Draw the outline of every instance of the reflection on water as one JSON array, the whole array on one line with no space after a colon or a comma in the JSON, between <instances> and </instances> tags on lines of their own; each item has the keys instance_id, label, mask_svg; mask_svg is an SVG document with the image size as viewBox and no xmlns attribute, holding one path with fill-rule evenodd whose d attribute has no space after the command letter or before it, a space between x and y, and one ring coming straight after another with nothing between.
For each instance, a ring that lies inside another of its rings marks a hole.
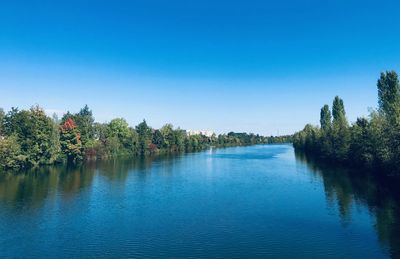
<instances>
[{"instance_id":1,"label":"reflection on water","mask_svg":"<svg viewBox=\"0 0 400 259\"><path fill-rule=\"evenodd\" d=\"M136 170L144 172L141 176L146 177L146 170L150 168L154 162L161 162L166 168L171 161L174 155L155 156L132 159L120 159L116 160L92 162L79 166L54 166L44 167L20 173L5 173L0 174L0 201L10 204L9 208L38 208L42 206L45 201L53 196L59 195L67 200L82 189L89 188L93 182L95 174L105 177L110 181L125 181L130 171Z\"/></svg>"},{"instance_id":2,"label":"reflection on water","mask_svg":"<svg viewBox=\"0 0 400 259\"><path fill-rule=\"evenodd\" d=\"M0 175L0 256L58 256L63 257L90 256L179 257L190 255L197 257L272 257L291 258L295 256L305 257L362 258L366 256L400 258L400 222L399 191L395 187L397 183L389 183L375 177L316 163L302 154L296 153L290 145L269 145L263 146L218 149L184 155L152 157L95 162L76 167L54 166L17 174L9 173Z\"/></svg>"},{"instance_id":3,"label":"reflection on water","mask_svg":"<svg viewBox=\"0 0 400 259\"><path fill-rule=\"evenodd\" d=\"M311 172L322 178L327 202L333 207L337 205L340 215L343 224L347 224L353 220L358 220L352 217L351 212L352 205L356 205L367 207L369 212L373 217L375 221L374 226L382 246L389 248L392 258L400 258L400 195L399 182L394 182L387 179L378 177L372 173L360 172L353 170L343 168L333 167L330 165L319 163L303 153L295 152L296 159L307 165Z\"/></svg>"}]
</instances>

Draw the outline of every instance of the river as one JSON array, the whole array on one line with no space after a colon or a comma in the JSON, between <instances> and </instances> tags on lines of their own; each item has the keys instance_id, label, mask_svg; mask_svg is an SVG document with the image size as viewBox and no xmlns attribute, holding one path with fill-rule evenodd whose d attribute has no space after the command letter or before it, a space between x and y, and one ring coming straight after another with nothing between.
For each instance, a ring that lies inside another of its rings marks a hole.
<instances>
[{"instance_id":1,"label":"river","mask_svg":"<svg viewBox=\"0 0 400 259\"><path fill-rule=\"evenodd\" d=\"M256 146L225 148L172 156L126 159L94 163L68 168L64 166L44 167L33 171L15 174L7 173L0 175L0 257L124 257L147 258L179 257L212 258L218 257L241 258L384 258L400 256L400 212L398 195L385 188L374 179L347 170L316 165L300 155L296 155L291 145L260 145Z\"/></svg>"}]
</instances>

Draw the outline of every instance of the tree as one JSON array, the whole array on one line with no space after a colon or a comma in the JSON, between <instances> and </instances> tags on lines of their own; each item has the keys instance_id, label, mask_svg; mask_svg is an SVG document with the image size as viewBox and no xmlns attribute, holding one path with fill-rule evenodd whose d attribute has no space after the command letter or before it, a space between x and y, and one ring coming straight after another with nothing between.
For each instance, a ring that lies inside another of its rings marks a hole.
<instances>
[{"instance_id":1,"label":"tree","mask_svg":"<svg viewBox=\"0 0 400 259\"><path fill-rule=\"evenodd\" d=\"M96 142L95 149L90 153L96 153L91 156L95 155L97 157L101 158L105 158L111 156L108 147L109 131L108 124L102 123L95 123L94 126L94 137L97 141Z\"/></svg>"},{"instance_id":2,"label":"tree","mask_svg":"<svg viewBox=\"0 0 400 259\"><path fill-rule=\"evenodd\" d=\"M136 126L136 130L138 134L138 149L140 154L146 154L148 151L149 145L151 144L152 138L152 130L147 124L145 120L142 121L144 122L142 122Z\"/></svg>"},{"instance_id":3,"label":"tree","mask_svg":"<svg viewBox=\"0 0 400 259\"><path fill-rule=\"evenodd\" d=\"M4 124L5 114L3 109L1 107L0 110L0 137L4 135L5 134L4 129Z\"/></svg>"},{"instance_id":4,"label":"tree","mask_svg":"<svg viewBox=\"0 0 400 259\"><path fill-rule=\"evenodd\" d=\"M350 146L349 151L354 163L360 165L364 165L370 167L372 167L374 163L374 158L373 147L371 143L371 135L370 137L371 129L370 131L371 123L365 118L358 118L356 122L351 129L351 142Z\"/></svg>"},{"instance_id":5,"label":"tree","mask_svg":"<svg viewBox=\"0 0 400 259\"><path fill-rule=\"evenodd\" d=\"M18 111L18 109L14 108L5 116L5 132L7 136L15 135L17 138L20 145L22 154L26 156L26 161L29 166L35 166L41 164L52 164L58 157L60 149L58 130L52 119L46 115L43 109L38 106L34 106L29 110Z\"/></svg>"},{"instance_id":6,"label":"tree","mask_svg":"<svg viewBox=\"0 0 400 259\"><path fill-rule=\"evenodd\" d=\"M183 130L179 128L175 130L174 131L175 146L174 148L175 150L173 151L183 151L185 147L185 143L186 131Z\"/></svg>"},{"instance_id":7,"label":"tree","mask_svg":"<svg viewBox=\"0 0 400 259\"><path fill-rule=\"evenodd\" d=\"M332 112L333 116L333 120L332 145L333 143L332 151L334 158L340 161L345 161L348 157L348 153L350 142L350 138L347 119L346 116L343 100L336 96L333 102Z\"/></svg>"},{"instance_id":8,"label":"tree","mask_svg":"<svg viewBox=\"0 0 400 259\"><path fill-rule=\"evenodd\" d=\"M330 157L332 152L332 116L328 105L325 105L321 108L320 115L321 134L319 142L320 149L319 156L323 157L324 158Z\"/></svg>"},{"instance_id":9,"label":"tree","mask_svg":"<svg viewBox=\"0 0 400 259\"><path fill-rule=\"evenodd\" d=\"M201 136L197 135L189 135L185 140L185 146L186 150L190 151L197 150L199 148L199 144Z\"/></svg>"},{"instance_id":10,"label":"tree","mask_svg":"<svg viewBox=\"0 0 400 259\"><path fill-rule=\"evenodd\" d=\"M337 96L334 98L332 110L333 120L333 125L341 128L348 127L348 122L347 122L345 110L343 100Z\"/></svg>"},{"instance_id":11,"label":"tree","mask_svg":"<svg viewBox=\"0 0 400 259\"><path fill-rule=\"evenodd\" d=\"M164 145L164 140L163 136L160 131L161 130L155 130L153 136L152 141L153 145L154 143L158 149L162 149Z\"/></svg>"},{"instance_id":12,"label":"tree","mask_svg":"<svg viewBox=\"0 0 400 259\"><path fill-rule=\"evenodd\" d=\"M395 71L388 71L385 73L381 73L380 77L377 82L378 92L378 99L380 112L384 114L391 122L398 122L400 114L400 86L398 76Z\"/></svg>"},{"instance_id":13,"label":"tree","mask_svg":"<svg viewBox=\"0 0 400 259\"><path fill-rule=\"evenodd\" d=\"M125 119L119 118L115 119L114 119L109 123L108 128L108 137L112 137L117 139L113 142L118 142L119 144L119 148L118 152L114 152L114 156L119 155L131 155L137 152L136 148L137 138L136 133L134 130L130 129L128 124Z\"/></svg>"},{"instance_id":14,"label":"tree","mask_svg":"<svg viewBox=\"0 0 400 259\"><path fill-rule=\"evenodd\" d=\"M332 116L328 105L324 105L321 109L320 115L320 119L321 129L325 131L330 130L332 126Z\"/></svg>"},{"instance_id":15,"label":"tree","mask_svg":"<svg viewBox=\"0 0 400 259\"><path fill-rule=\"evenodd\" d=\"M86 104L78 113L73 115L73 118L78 128L81 135L81 139L83 147L93 146L94 132L93 126L94 122L94 118L92 112Z\"/></svg>"},{"instance_id":16,"label":"tree","mask_svg":"<svg viewBox=\"0 0 400 259\"><path fill-rule=\"evenodd\" d=\"M80 161L83 159L82 152L82 143L80 138L80 134L77 128L76 124L72 118L68 118L60 128L60 136L61 148L62 152L66 155L68 164L69 163L75 163Z\"/></svg>"},{"instance_id":17,"label":"tree","mask_svg":"<svg viewBox=\"0 0 400 259\"><path fill-rule=\"evenodd\" d=\"M395 71L386 71L386 73L383 73L382 72L377 84L378 90L378 95L379 111L385 118L386 122L384 122L385 128L384 130L387 142L384 144L389 147L390 160L389 164L393 171L399 170L400 166L400 86L398 76Z\"/></svg>"},{"instance_id":18,"label":"tree","mask_svg":"<svg viewBox=\"0 0 400 259\"><path fill-rule=\"evenodd\" d=\"M172 149L175 144L175 139L173 125L171 124L165 124L160 130L160 132L163 138L163 148L170 149Z\"/></svg>"},{"instance_id":19,"label":"tree","mask_svg":"<svg viewBox=\"0 0 400 259\"><path fill-rule=\"evenodd\" d=\"M122 118L118 118L111 120L112 121L108 124L109 134L109 135L118 137L121 140L129 138L130 130L129 131L129 126L126 120Z\"/></svg>"},{"instance_id":20,"label":"tree","mask_svg":"<svg viewBox=\"0 0 400 259\"><path fill-rule=\"evenodd\" d=\"M0 140L0 168L5 169L20 169L26 166L26 156L22 155L21 148L18 142L18 139L16 135L13 135Z\"/></svg>"}]
</instances>

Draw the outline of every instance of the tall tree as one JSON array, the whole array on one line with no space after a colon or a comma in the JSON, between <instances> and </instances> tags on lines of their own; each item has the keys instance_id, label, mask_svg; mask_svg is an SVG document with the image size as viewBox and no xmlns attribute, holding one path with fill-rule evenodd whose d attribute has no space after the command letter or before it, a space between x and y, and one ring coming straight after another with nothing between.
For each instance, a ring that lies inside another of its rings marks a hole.
<instances>
[{"instance_id":1,"label":"tall tree","mask_svg":"<svg viewBox=\"0 0 400 259\"><path fill-rule=\"evenodd\" d=\"M337 96L334 99L332 108L333 122L332 142L333 146L332 150L334 157L338 160L345 161L348 157L348 153L350 142L350 137L348 125L343 100Z\"/></svg>"},{"instance_id":2,"label":"tall tree","mask_svg":"<svg viewBox=\"0 0 400 259\"><path fill-rule=\"evenodd\" d=\"M334 99L332 109L333 121L333 125L335 126L344 127L348 127L348 122L347 122L345 110L343 100L337 96Z\"/></svg>"},{"instance_id":3,"label":"tall tree","mask_svg":"<svg viewBox=\"0 0 400 259\"><path fill-rule=\"evenodd\" d=\"M398 76L395 71L387 71L386 73L381 73L380 77L377 82L380 113L381 111L388 118L390 122L398 122L400 114L400 86Z\"/></svg>"},{"instance_id":4,"label":"tall tree","mask_svg":"<svg viewBox=\"0 0 400 259\"><path fill-rule=\"evenodd\" d=\"M320 119L321 129L325 131L331 129L332 123L332 116L328 105L324 105L321 109L320 115Z\"/></svg>"},{"instance_id":5,"label":"tall tree","mask_svg":"<svg viewBox=\"0 0 400 259\"><path fill-rule=\"evenodd\" d=\"M5 114L3 109L1 107L0 110L0 137L4 135L4 124Z\"/></svg>"},{"instance_id":6,"label":"tall tree","mask_svg":"<svg viewBox=\"0 0 400 259\"><path fill-rule=\"evenodd\" d=\"M385 119L384 124L385 146L389 147L390 162L389 163L393 169L390 170L397 170L394 168L400 168L400 86L398 76L395 71L386 71L385 73L381 73L381 75L377 82L379 103L379 110L380 114L384 116Z\"/></svg>"},{"instance_id":7,"label":"tall tree","mask_svg":"<svg viewBox=\"0 0 400 259\"><path fill-rule=\"evenodd\" d=\"M319 141L319 145L320 149L319 156L326 158L330 156L331 156L332 150L332 116L328 105L324 105L321 109L320 113L321 135Z\"/></svg>"}]
</instances>

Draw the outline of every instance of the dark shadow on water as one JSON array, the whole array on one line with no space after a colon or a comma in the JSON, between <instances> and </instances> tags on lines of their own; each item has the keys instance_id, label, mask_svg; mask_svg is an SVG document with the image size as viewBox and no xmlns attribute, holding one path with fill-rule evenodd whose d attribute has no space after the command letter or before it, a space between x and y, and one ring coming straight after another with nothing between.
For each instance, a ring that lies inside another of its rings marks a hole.
<instances>
[{"instance_id":1,"label":"dark shadow on water","mask_svg":"<svg viewBox=\"0 0 400 259\"><path fill-rule=\"evenodd\" d=\"M108 181L112 181L125 182L130 172L134 171L144 177L149 173L152 166L157 163L161 163L166 168L170 168L174 160L178 158L180 154L163 155L129 158L123 158L100 161L94 161L79 165L73 166L62 165L46 166L17 173L13 172L0 173L0 202L10 205L6 207L12 210L19 210L41 208L44 204L46 199L58 195L63 199L70 199L79 192L88 188L92 185L96 174L107 178Z\"/></svg>"},{"instance_id":2,"label":"dark shadow on water","mask_svg":"<svg viewBox=\"0 0 400 259\"><path fill-rule=\"evenodd\" d=\"M71 194L76 193L81 189L91 185L94 175L94 170L89 168L85 168L81 166L74 167L60 166L53 166L49 167L43 167L33 170L26 171L22 173L6 173L0 174L0 201L13 205L9 208L20 209L27 208L40 208L43 204L46 198L53 196L58 192L62 194L64 198Z\"/></svg>"},{"instance_id":3,"label":"dark shadow on water","mask_svg":"<svg viewBox=\"0 0 400 259\"><path fill-rule=\"evenodd\" d=\"M336 204L340 214L343 224L355 219L351 219L351 209L353 205L362 205L368 208L369 212L375 220L375 228L381 245L389 250L390 254L393 258L400 258L400 185L398 181L379 176L379 172L368 172L352 170L326 163L321 163L301 152L295 152L296 160L300 163L305 164L317 177L321 177L324 185L326 199L332 206Z\"/></svg>"}]
</instances>

